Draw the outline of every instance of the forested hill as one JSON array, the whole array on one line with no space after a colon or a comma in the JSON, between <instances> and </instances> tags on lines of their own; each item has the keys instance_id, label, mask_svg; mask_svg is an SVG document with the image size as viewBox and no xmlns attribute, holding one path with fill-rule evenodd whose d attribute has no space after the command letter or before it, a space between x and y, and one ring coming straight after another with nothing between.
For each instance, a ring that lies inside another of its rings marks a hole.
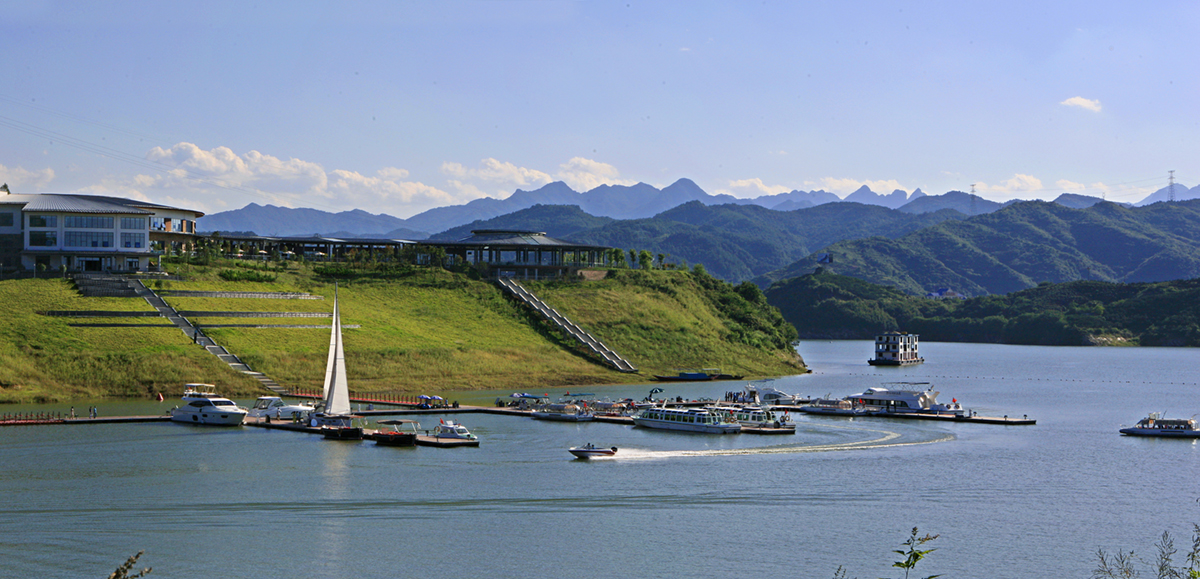
<instances>
[{"instance_id":1,"label":"forested hill","mask_svg":"<svg viewBox=\"0 0 1200 579\"><path fill-rule=\"evenodd\" d=\"M533 229L581 243L649 251L669 256L668 261L680 264L703 264L710 274L727 281L738 282L778 269L831 243L873 235L894 238L949 219L961 219L964 215L951 210L917 214L857 203L833 203L792 211L777 211L753 205L706 205L694 200L647 219L619 220L591 216L574 206L541 205L446 231L431 238L442 240L462 239L473 229Z\"/></svg>"},{"instance_id":2,"label":"forested hill","mask_svg":"<svg viewBox=\"0 0 1200 579\"><path fill-rule=\"evenodd\" d=\"M965 299L932 299L908 295L894 289L835 274L811 274L779 282L766 291L768 303L779 308L785 319L795 326L801 338L840 338L869 339L882 330L898 330L918 333L923 341L956 341L1044 345L1111 345L1200 346L1200 279L1134 284L1082 281L1059 284L1046 283L1007 295Z\"/></svg>"},{"instance_id":3,"label":"forested hill","mask_svg":"<svg viewBox=\"0 0 1200 579\"><path fill-rule=\"evenodd\" d=\"M1034 201L1015 203L995 212L962 220L948 220L892 240L879 237L841 241L819 251L832 255L833 263L821 264L826 271L851 276L919 295L945 287L967 295L1003 294L1035 286L1040 282L1087 280L1122 282L1150 282L1200 277L1200 199L1130 208L1107 202L1078 210L1054 203ZM813 254L779 271L754 279L760 286L812 272L818 265L818 254Z\"/></svg>"}]
</instances>

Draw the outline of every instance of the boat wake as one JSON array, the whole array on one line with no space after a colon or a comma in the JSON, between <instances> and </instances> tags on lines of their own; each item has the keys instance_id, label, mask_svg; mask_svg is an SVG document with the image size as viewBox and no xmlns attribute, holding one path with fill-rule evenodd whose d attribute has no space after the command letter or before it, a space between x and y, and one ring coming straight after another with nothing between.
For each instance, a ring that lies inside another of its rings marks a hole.
<instances>
[{"instance_id":1,"label":"boat wake","mask_svg":"<svg viewBox=\"0 0 1200 579\"><path fill-rule=\"evenodd\" d=\"M835 426L830 425L822 427L865 433L873 433L878 436L866 440L817 444L799 444L752 448L696 450L659 451L623 448L620 456L621 460L634 459L658 459L682 457L740 455L785 454L832 452L900 447L930 444L952 440L956 437L950 433L943 433L932 438L916 440L901 440L902 434L893 431Z\"/></svg>"}]
</instances>

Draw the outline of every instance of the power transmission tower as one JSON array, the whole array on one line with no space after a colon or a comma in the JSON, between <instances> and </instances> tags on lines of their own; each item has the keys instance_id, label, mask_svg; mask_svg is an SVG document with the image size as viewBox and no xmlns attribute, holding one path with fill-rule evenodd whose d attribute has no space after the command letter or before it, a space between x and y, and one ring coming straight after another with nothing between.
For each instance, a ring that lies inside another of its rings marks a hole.
<instances>
[{"instance_id":1,"label":"power transmission tower","mask_svg":"<svg viewBox=\"0 0 1200 579\"><path fill-rule=\"evenodd\" d=\"M976 193L975 184L971 184L970 201L970 215L977 215L976 202Z\"/></svg>"},{"instance_id":2,"label":"power transmission tower","mask_svg":"<svg viewBox=\"0 0 1200 579\"><path fill-rule=\"evenodd\" d=\"M1174 175L1173 177L1174 169L1169 171L1169 182L1168 201L1172 203L1175 202L1175 196Z\"/></svg>"}]
</instances>

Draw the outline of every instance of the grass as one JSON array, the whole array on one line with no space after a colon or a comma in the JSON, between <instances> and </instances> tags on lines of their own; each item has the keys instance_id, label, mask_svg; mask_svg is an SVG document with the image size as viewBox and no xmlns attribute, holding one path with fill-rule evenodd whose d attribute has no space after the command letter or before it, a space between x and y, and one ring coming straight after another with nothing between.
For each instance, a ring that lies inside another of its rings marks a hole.
<instances>
[{"instance_id":1,"label":"grass","mask_svg":"<svg viewBox=\"0 0 1200 579\"><path fill-rule=\"evenodd\" d=\"M729 324L685 273L655 272L651 283L612 281L529 285L533 290L642 369L643 375L624 374L608 368L524 307L504 296L496 285L438 269L419 269L391 279L366 278L338 282L342 324L362 327L343 331L351 392L437 392L477 389L523 390L559 386L644 382L650 374L686 366L722 367L728 372L759 376L799 373L805 371L793 351L764 350L729 341ZM161 391L175 393L184 382L212 382L226 395L245 396L266 393L258 383L230 369L175 328L71 328L67 324L79 319L40 316L36 312L47 310L151 310L144 300L123 298L82 298L62 279L0 281L0 297L15 307L0 323L0 402L53 402L96 397L151 396ZM329 339L328 318L237 318L195 317L197 324L275 324L320 325L322 329L208 328L205 333L254 368L290 388L317 390L322 386ZM218 277L223 267L181 266L187 281L164 281L165 290L306 292L326 296L324 300L164 297L177 310L332 312L333 284L294 264L271 282L229 282Z\"/></svg>"}]
</instances>

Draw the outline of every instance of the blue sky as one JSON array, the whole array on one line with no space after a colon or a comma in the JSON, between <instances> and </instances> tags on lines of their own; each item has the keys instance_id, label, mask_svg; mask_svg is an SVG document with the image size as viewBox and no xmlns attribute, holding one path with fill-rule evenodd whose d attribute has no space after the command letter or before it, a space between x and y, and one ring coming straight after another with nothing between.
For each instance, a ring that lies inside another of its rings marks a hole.
<instances>
[{"instance_id":1,"label":"blue sky","mask_svg":"<svg viewBox=\"0 0 1200 579\"><path fill-rule=\"evenodd\" d=\"M254 202L337 211L357 208L406 217L432 207L506 195L561 179L580 192L601 184L648 183L662 187L686 176L709 192L746 196L820 188L844 196L865 183L878 192L921 189L933 195L975 186L986 199L1053 198L1067 191L1133 202L1166 185L1168 169L1187 187L1200 183L1200 3L990 2L625 2L387 2L310 6L305 3L95 3L0 1L0 178L15 192L106 193L218 212Z\"/></svg>"}]
</instances>

